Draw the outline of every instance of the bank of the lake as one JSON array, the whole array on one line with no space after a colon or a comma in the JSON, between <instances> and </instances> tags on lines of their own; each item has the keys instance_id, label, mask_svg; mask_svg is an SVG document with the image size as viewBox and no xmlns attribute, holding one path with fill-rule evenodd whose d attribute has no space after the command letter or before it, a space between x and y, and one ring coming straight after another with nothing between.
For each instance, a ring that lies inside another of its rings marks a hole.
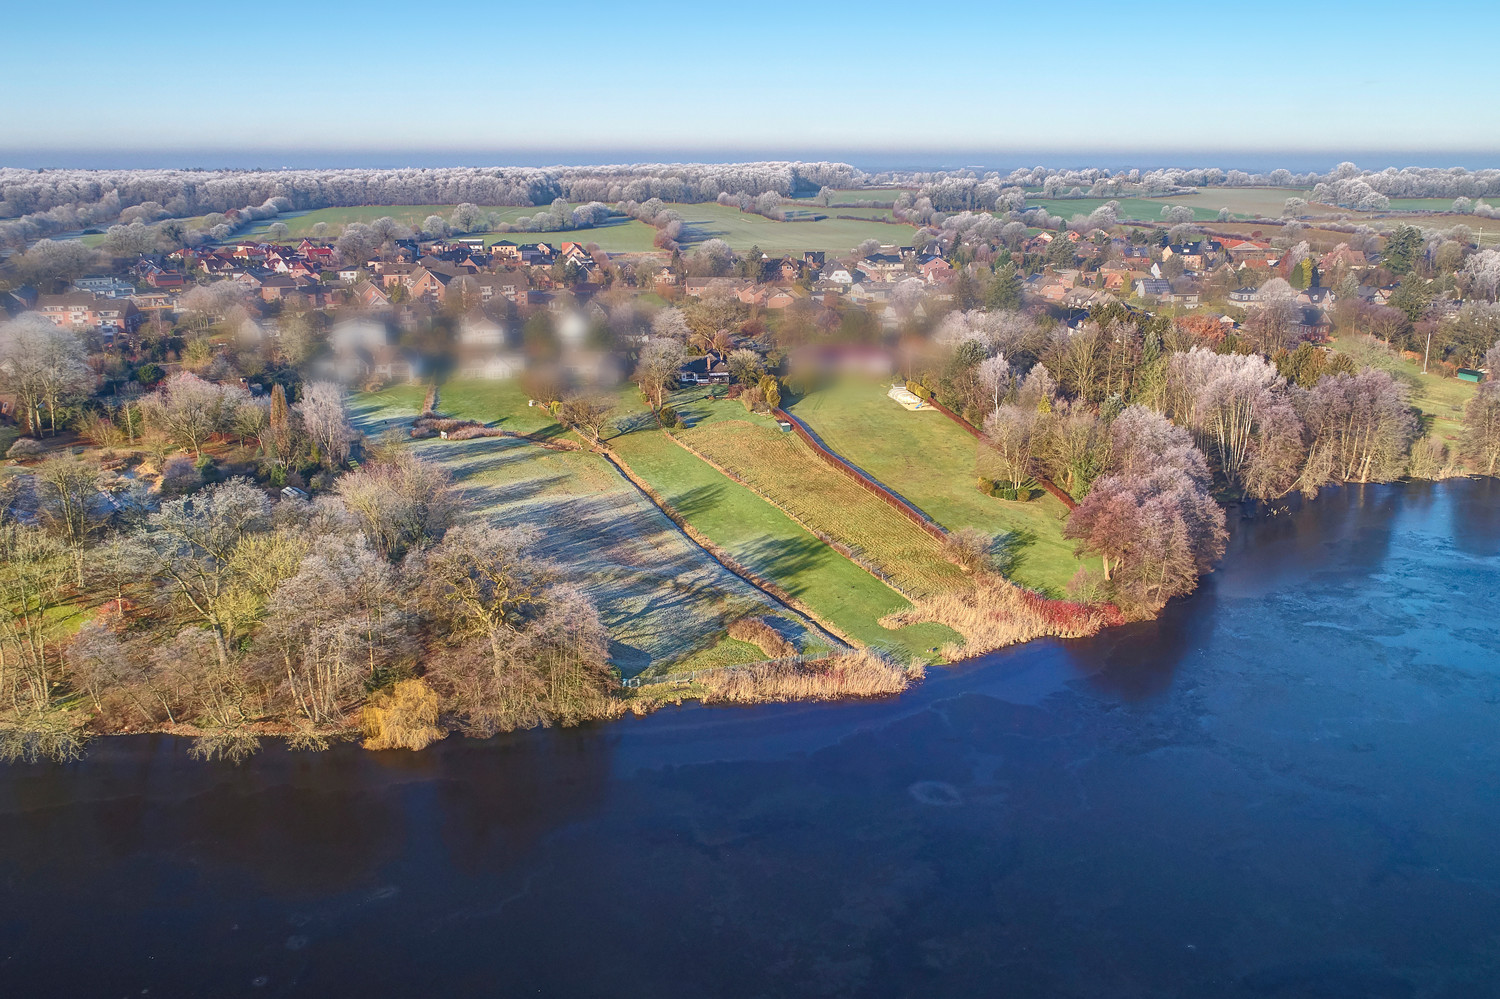
<instances>
[{"instance_id":1,"label":"bank of the lake","mask_svg":"<svg viewBox=\"0 0 1500 999\"><path fill-rule=\"evenodd\" d=\"M242 767L188 760L184 742L160 736L100 740L81 763L0 769L0 978L14 995L589 995L1435 996L1490 995L1500 920L1500 860L1489 845L1500 811L1496 713L1500 707L1500 482L1466 481L1331 490L1296 513L1238 523L1223 566L1157 620L1108 630L1092 640L1036 642L938 671L902 698L817 705L670 709L622 722L441 744L421 754L268 750Z\"/></svg>"}]
</instances>

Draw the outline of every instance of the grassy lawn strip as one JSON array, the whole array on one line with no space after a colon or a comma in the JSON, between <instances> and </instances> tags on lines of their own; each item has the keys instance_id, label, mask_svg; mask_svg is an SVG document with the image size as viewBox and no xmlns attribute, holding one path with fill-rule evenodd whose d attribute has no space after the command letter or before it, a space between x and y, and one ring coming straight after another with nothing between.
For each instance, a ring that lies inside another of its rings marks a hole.
<instances>
[{"instance_id":1,"label":"grassy lawn strip","mask_svg":"<svg viewBox=\"0 0 1500 999\"><path fill-rule=\"evenodd\" d=\"M1026 503L990 498L976 489L976 442L972 436L936 411L907 411L886 396L887 385L877 382L845 379L797 400L790 410L807 423L829 448L864 470L948 529L975 527L999 538L1009 566L1008 577L1025 586L1059 596L1079 566L1072 543L1061 537L1066 508L1050 494Z\"/></svg>"},{"instance_id":2,"label":"grassy lawn strip","mask_svg":"<svg viewBox=\"0 0 1500 999\"><path fill-rule=\"evenodd\" d=\"M956 637L949 628L932 624L916 624L893 631L876 623L884 615L911 605L901 595L824 544L780 510L744 486L729 479L657 431L644 430L613 439L610 444L635 473L698 532L751 571L774 582L817 616L859 643L897 649L904 654L931 658L931 651Z\"/></svg>"},{"instance_id":3,"label":"grassy lawn strip","mask_svg":"<svg viewBox=\"0 0 1500 999\"><path fill-rule=\"evenodd\" d=\"M802 440L763 421L729 420L699 426L679 434L684 443L715 465L743 481L813 533L833 540L909 595L924 596L963 587L967 579L960 570L941 556L941 543L875 495L826 463Z\"/></svg>"}]
</instances>

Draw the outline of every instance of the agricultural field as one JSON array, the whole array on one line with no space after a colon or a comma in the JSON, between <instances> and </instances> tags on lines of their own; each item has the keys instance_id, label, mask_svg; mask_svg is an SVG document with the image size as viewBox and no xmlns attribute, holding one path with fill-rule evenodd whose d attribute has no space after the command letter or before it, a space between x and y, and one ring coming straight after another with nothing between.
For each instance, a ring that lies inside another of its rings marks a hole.
<instances>
[{"instance_id":1,"label":"agricultural field","mask_svg":"<svg viewBox=\"0 0 1500 999\"><path fill-rule=\"evenodd\" d=\"M928 622L891 630L877 623L883 616L912 606L903 596L825 544L755 492L730 479L677 444L660 430L644 429L611 439L610 445L653 490L703 536L753 572L777 584L820 617L857 642L893 650L904 657L932 658L935 650L959 638L949 628ZM737 403L712 403L718 414L706 413L710 405L676 400L679 411L689 413L700 431L731 422L728 407L744 411Z\"/></svg>"},{"instance_id":2,"label":"agricultural field","mask_svg":"<svg viewBox=\"0 0 1500 999\"><path fill-rule=\"evenodd\" d=\"M685 658L711 647L729 620L748 614L776 614L778 610L763 594L716 563L681 534L674 525L598 454L554 451L512 438L480 438L466 441L421 440L409 446L448 469L465 492L472 512L500 526L526 525L539 531L542 551L559 565L565 576L588 588L612 637L611 658L626 677ZM411 418L421 406L423 388L405 386L356 398L354 415L367 432L379 432L386 420ZM443 409L466 408L463 391L453 392L460 405Z\"/></svg>"},{"instance_id":3,"label":"agricultural field","mask_svg":"<svg viewBox=\"0 0 1500 999\"><path fill-rule=\"evenodd\" d=\"M910 596L928 596L962 587L966 578L960 570L941 556L941 543L874 494L824 462L809 445L794 434L782 432L768 420L733 419L706 423L681 433L680 438L711 462L742 480L816 534L832 540L890 580L897 589Z\"/></svg>"},{"instance_id":4,"label":"agricultural field","mask_svg":"<svg viewBox=\"0 0 1500 999\"><path fill-rule=\"evenodd\" d=\"M1067 509L1051 494L1023 503L983 495L976 487L976 441L971 435L935 410L909 412L887 397L885 383L848 379L834 382L797 400L789 410L806 422L826 445L951 530L970 526L995 536L1009 578L1022 585L1060 597L1080 564L1073 554L1074 544L1061 536Z\"/></svg>"},{"instance_id":5,"label":"agricultural field","mask_svg":"<svg viewBox=\"0 0 1500 999\"><path fill-rule=\"evenodd\" d=\"M706 203L672 206L682 214L685 224L683 241L686 246L716 237L727 242L738 252L757 246L766 253L782 253L809 250L841 255L847 253L866 239L874 239L886 245L909 243L916 229L908 225L856 219L828 219L814 222L774 221L755 214L743 213L735 207Z\"/></svg>"},{"instance_id":6,"label":"agricultural field","mask_svg":"<svg viewBox=\"0 0 1500 999\"><path fill-rule=\"evenodd\" d=\"M811 249L843 255L868 238L895 245L906 241L915 230L910 226L873 220L877 217L889 218L889 210L859 209L848 210L871 218L778 222L715 203L672 205L686 221L682 242L686 247L715 237L727 241L735 250L744 251L757 244L767 253L798 252ZM328 208L292 213L258 223L235 234L234 239L263 237L271 222L280 221L289 227L289 242L311 236L314 224L327 223L331 234L350 222L368 223L387 215L403 225L416 228L430 215L450 216L454 205L409 205ZM596 243L608 253L651 252L656 231L634 219L618 218L596 228L539 233L484 233L488 245L501 240ZM485 208L511 221L540 212L543 207ZM825 211L810 204L794 203L794 211Z\"/></svg>"},{"instance_id":7,"label":"agricultural field","mask_svg":"<svg viewBox=\"0 0 1500 999\"><path fill-rule=\"evenodd\" d=\"M1039 207L1068 221L1075 215L1087 215L1095 209L1113 200L1119 202L1119 217L1126 221L1138 221L1161 222L1163 206L1182 205L1193 208L1196 222L1213 221L1217 216L1220 205L1210 208L1198 205L1186 198L1160 200L1135 198L1108 199L1103 198L1050 199L1028 195L1026 205L1027 209Z\"/></svg>"}]
</instances>

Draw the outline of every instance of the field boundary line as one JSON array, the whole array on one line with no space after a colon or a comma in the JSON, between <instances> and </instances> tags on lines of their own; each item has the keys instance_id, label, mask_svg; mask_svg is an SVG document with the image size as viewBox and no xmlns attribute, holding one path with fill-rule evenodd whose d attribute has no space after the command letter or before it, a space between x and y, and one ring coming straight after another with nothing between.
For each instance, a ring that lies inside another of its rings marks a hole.
<instances>
[{"instance_id":1,"label":"field boundary line","mask_svg":"<svg viewBox=\"0 0 1500 999\"><path fill-rule=\"evenodd\" d=\"M895 493L862 469L827 446L816 433L798 417L783 409L777 408L772 411L776 417L789 423L800 438L812 448L825 462L880 498L925 531L940 541L946 538L948 531L909 501Z\"/></svg>"},{"instance_id":2,"label":"field boundary line","mask_svg":"<svg viewBox=\"0 0 1500 999\"><path fill-rule=\"evenodd\" d=\"M700 452L670 432L666 432L668 438L698 459L731 480L744 487L777 510L835 553L859 568L906 600L912 601L913 597L898 586L883 573L861 560L846 555L835 545L831 543L827 535L812 526L771 497L764 494L751 483Z\"/></svg>"},{"instance_id":3,"label":"field boundary line","mask_svg":"<svg viewBox=\"0 0 1500 999\"><path fill-rule=\"evenodd\" d=\"M862 646L836 626L824 619L783 588L742 565L714 542L696 529L647 483L636 474L623 459L606 447L597 451L612 465L621 476L635 488L696 546L725 569L754 587L783 608L798 615L837 647L858 648Z\"/></svg>"}]
</instances>

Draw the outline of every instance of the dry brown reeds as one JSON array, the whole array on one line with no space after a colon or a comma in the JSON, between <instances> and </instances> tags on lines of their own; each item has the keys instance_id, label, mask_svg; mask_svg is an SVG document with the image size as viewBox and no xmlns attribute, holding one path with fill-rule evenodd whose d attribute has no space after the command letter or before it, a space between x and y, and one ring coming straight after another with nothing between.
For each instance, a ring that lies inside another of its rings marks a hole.
<instances>
[{"instance_id":1,"label":"dry brown reeds","mask_svg":"<svg viewBox=\"0 0 1500 999\"><path fill-rule=\"evenodd\" d=\"M977 580L970 588L915 600L912 608L888 615L879 622L889 628L930 621L944 624L964 636L964 646L944 648L943 655L950 660L983 653L1043 636L1066 637L1083 637L1095 634L1103 627L1123 623L1123 615L1112 605L1094 605L1052 599L1018 586L1000 577L988 575Z\"/></svg>"},{"instance_id":2,"label":"dry brown reeds","mask_svg":"<svg viewBox=\"0 0 1500 999\"><path fill-rule=\"evenodd\" d=\"M858 650L808 662L778 661L716 670L695 678L694 685L703 689L704 702L757 703L885 696L900 693L923 676L921 664L902 667L869 650Z\"/></svg>"},{"instance_id":3,"label":"dry brown reeds","mask_svg":"<svg viewBox=\"0 0 1500 999\"><path fill-rule=\"evenodd\" d=\"M758 646L768 658L777 659L796 655L798 650L795 646L780 635L763 617L746 617L730 622L726 630L730 638Z\"/></svg>"}]
</instances>

